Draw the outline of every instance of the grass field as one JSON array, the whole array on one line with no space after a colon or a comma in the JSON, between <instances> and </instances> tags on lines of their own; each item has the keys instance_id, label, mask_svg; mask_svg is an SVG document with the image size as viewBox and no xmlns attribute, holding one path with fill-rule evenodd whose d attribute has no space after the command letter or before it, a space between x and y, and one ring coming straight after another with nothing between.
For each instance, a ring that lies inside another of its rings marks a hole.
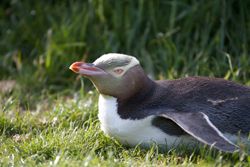
<instances>
[{"instance_id":1,"label":"grass field","mask_svg":"<svg viewBox=\"0 0 250 167\"><path fill-rule=\"evenodd\" d=\"M166 1L162 0L147 1L143 0L134 1L130 0L122 1L108 0L76 1L52 1L7 0L0 2L0 130L0 166L7 166L134 166L246 166L250 166L250 156L236 153L232 155L204 148L192 150L183 147L163 152L155 146L148 150L139 147L133 148L127 148L121 145L116 141L107 137L101 132L97 116L97 101L98 95L89 82L73 74L68 68L71 63L77 60L93 61L102 54L109 52L119 52L133 55L137 57L148 74L157 79L172 79L191 75L214 76L236 81L250 86L250 2L246 1L228 0L193 1L185 0L181 1L175 0Z\"/></svg>"},{"instance_id":2,"label":"grass field","mask_svg":"<svg viewBox=\"0 0 250 167\"><path fill-rule=\"evenodd\" d=\"M155 146L148 150L143 149L138 147L134 148L127 148L119 144L118 142L107 137L101 132L97 118L97 105L96 101L97 97L96 93L91 92L83 96L77 92L74 96L62 97L58 96L54 97L51 96L39 102L36 110L24 110L20 108L19 101L12 97L7 97L1 100L5 103L0 119L1 134L0 139L1 143L0 152L1 159L0 160L1 166L32 166L36 165L43 166L131 166L164 166L168 165L173 166L179 165L188 166L188 165L195 166L229 166L233 164L235 166L248 166L250 162L250 156L243 154L238 155L237 153L232 155L213 151L207 148L203 148L191 150L183 146L177 149L173 149L168 151L162 152Z\"/></svg>"}]
</instances>

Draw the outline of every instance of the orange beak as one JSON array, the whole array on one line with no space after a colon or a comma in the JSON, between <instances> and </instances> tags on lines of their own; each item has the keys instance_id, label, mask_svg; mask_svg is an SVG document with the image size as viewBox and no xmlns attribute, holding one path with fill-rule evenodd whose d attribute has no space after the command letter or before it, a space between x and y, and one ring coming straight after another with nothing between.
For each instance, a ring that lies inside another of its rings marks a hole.
<instances>
[{"instance_id":1,"label":"orange beak","mask_svg":"<svg viewBox=\"0 0 250 167\"><path fill-rule=\"evenodd\" d=\"M85 64L82 62L76 62L72 64L71 65L69 68L71 70L76 73L78 73L80 68L82 64Z\"/></svg>"},{"instance_id":2,"label":"orange beak","mask_svg":"<svg viewBox=\"0 0 250 167\"><path fill-rule=\"evenodd\" d=\"M90 63L80 62L75 62L68 68L71 70L76 73L80 74L84 76L91 76L105 74L107 73L103 70L97 67L95 67L95 65Z\"/></svg>"}]
</instances>

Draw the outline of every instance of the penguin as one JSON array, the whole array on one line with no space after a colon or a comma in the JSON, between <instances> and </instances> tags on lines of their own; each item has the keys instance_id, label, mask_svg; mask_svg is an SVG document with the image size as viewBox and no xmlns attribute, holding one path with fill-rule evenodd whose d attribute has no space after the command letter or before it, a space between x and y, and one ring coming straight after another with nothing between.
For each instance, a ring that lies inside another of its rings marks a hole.
<instances>
[{"instance_id":1,"label":"penguin","mask_svg":"<svg viewBox=\"0 0 250 167\"><path fill-rule=\"evenodd\" d=\"M134 146L139 144L147 146L153 142L160 145L164 145L170 148L175 147L182 143L187 144L192 143L196 141L225 152L235 152L240 150L236 143L238 136L245 138L249 135L250 129L250 87L219 78L203 77L189 77L172 80L153 80L148 77L141 66L139 61L135 57L123 54L115 53L109 53L101 56L92 63L76 62L71 65L70 69L74 72L90 79L99 93L98 112L98 117L100 121L102 131L109 136L115 138L123 144Z\"/></svg>"}]
</instances>

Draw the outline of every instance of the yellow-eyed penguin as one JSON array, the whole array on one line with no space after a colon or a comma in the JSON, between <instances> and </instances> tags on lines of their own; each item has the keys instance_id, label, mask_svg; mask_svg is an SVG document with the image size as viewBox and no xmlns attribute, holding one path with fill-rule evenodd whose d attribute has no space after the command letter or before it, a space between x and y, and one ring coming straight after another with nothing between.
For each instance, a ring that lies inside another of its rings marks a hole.
<instances>
[{"instance_id":1,"label":"yellow-eyed penguin","mask_svg":"<svg viewBox=\"0 0 250 167\"><path fill-rule=\"evenodd\" d=\"M229 152L233 152L239 149L230 139L233 136L238 136L239 131L242 136L247 137L250 131L250 87L244 86L233 82L218 78L198 77L190 77L174 80L163 80L155 81L150 79L144 72L138 60L134 57L127 55L115 53L110 53L102 56L92 63L76 62L69 66L71 70L91 80L94 85L100 94L99 99L99 112L98 116L101 123L101 128L104 133L117 139L122 143L132 146L139 144L148 145L153 142L162 145L166 144L171 147L178 145L181 142L188 143L195 139L203 143L223 151Z\"/></svg>"}]
</instances>

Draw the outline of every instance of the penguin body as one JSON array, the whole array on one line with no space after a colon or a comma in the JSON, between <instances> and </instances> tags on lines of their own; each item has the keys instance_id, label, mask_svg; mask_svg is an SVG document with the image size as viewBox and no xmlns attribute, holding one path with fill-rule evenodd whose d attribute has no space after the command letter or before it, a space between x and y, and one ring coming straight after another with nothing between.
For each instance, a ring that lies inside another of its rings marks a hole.
<instances>
[{"instance_id":1,"label":"penguin body","mask_svg":"<svg viewBox=\"0 0 250 167\"><path fill-rule=\"evenodd\" d=\"M133 146L138 144L149 145L153 142L162 145L166 145L170 147L177 146L181 143L188 144L197 141L227 152L234 152L240 148L231 139L235 139L240 134L244 139L249 135L250 129L250 87L244 86L233 82L218 78L198 77L190 77L174 80L166 80L154 81L147 77L137 59L131 56L115 53L111 53L102 56L91 64L87 63L77 62L71 65L70 69L90 79L100 93L99 102L99 112L98 116L101 123L102 130L108 135L115 138L124 144Z\"/></svg>"}]
</instances>

